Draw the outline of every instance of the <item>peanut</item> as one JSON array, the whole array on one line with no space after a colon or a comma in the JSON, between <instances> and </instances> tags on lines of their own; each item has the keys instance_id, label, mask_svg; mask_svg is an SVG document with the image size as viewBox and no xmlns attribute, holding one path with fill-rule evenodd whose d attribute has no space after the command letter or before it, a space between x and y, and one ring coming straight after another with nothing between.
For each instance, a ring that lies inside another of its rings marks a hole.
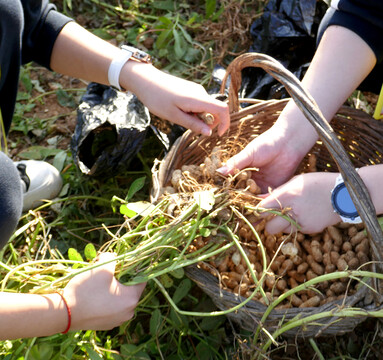
<instances>
[{"instance_id":1,"label":"peanut","mask_svg":"<svg viewBox=\"0 0 383 360\"><path fill-rule=\"evenodd\" d=\"M361 265L362 265L368 262L369 260L368 256L364 253L364 252L361 251L357 252L357 257Z\"/></svg>"},{"instance_id":2,"label":"peanut","mask_svg":"<svg viewBox=\"0 0 383 360\"><path fill-rule=\"evenodd\" d=\"M355 236L358 232L358 230L356 226L355 225L351 225L348 229L347 233L349 237L351 237Z\"/></svg>"},{"instance_id":3,"label":"peanut","mask_svg":"<svg viewBox=\"0 0 383 360\"><path fill-rule=\"evenodd\" d=\"M304 274L300 274L295 270L291 270L287 272L288 276L294 279L298 282L301 283L305 282L306 278L306 275Z\"/></svg>"},{"instance_id":4,"label":"peanut","mask_svg":"<svg viewBox=\"0 0 383 360\"><path fill-rule=\"evenodd\" d=\"M339 258L336 264L337 268L339 271L343 271L347 269L348 265L345 259L341 258Z\"/></svg>"},{"instance_id":5,"label":"peanut","mask_svg":"<svg viewBox=\"0 0 383 360\"><path fill-rule=\"evenodd\" d=\"M324 274L324 270L323 266L319 264L319 263L315 261L312 255L308 255L310 256L307 256L307 262L312 270L318 275L322 275Z\"/></svg>"},{"instance_id":6,"label":"peanut","mask_svg":"<svg viewBox=\"0 0 383 360\"><path fill-rule=\"evenodd\" d=\"M370 253L369 252L369 242L368 238L364 238L355 248L355 252L362 252L366 254Z\"/></svg>"},{"instance_id":7,"label":"peanut","mask_svg":"<svg viewBox=\"0 0 383 360\"><path fill-rule=\"evenodd\" d=\"M289 298L289 299L291 303L294 307L300 307L300 306L303 302L301 298L295 294L292 294Z\"/></svg>"},{"instance_id":8,"label":"peanut","mask_svg":"<svg viewBox=\"0 0 383 360\"><path fill-rule=\"evenodd\" d=\"M336 264L340 256L338 252L332 251L331 250L330 255L331 263L334 264Z\"/></svg>"},{"instance_id":9,"label":"peanut","mask_svg":"<svg viewBox=\"0 0 383 360\"><path fill-rule=\"evenodd\" d=\"M265 283L267 287L267 288L271 290L275 285L275 275L267 274L265 278Z\"/></svg>"},{"instance_id":10,"label":"peanut","mask_svg":"<svg viewBox=\"0 0 383 360\"><path fill-rule=\"evenodd\" d=\"M348 261L348 267L352 270L354 270L358 268L360 264L359 261L360 260L356 257L353 258Z\"/></svg>"},{"instance_id":11,"label":"peanut","mask_svg":"<svg viewBox=\"0 0 383 360\"><path fill-rule=\"evenodd\" d=\"M307 280L310 280L317 277L317 275L314 271L310 269L310 270L307 271L306 276Z\"/></svg>"},{"instance_id":12,"label":"peanut","mask_svg":"<svg viewBox=\"0 0 383 360\"><path fill-rule=\"evenodd\" d=\"M352 250L348 250L346 253L345 255L344 253L344 259L347 261L345 262L349 262L351 259L355 258L356 255L355 254Z\"/></svg>"},{"instance_id":13,"label":"peanut","mask_svg":"<svg viewBox=\"0 0 383 360\"><path fill-rule=\"evenodd\" d=\"M283 291L287 288L287 284L286 280L282 279L279 279L276 283L276 288L281 291Z\"/></svg>"},{"instance_id":14,"label":"peanut","mask_svg":"<svg viewBox=\"0 0 383 360\"><path fill-rule=\"evenodd\" d=\"M298 266L297 269L297 273L302 274L306 273L307 270L309 266L310 265L306 262L304 262Z\"/></svg>"},{"instance_id":15,"label":"peanut","mask_svg":"<svg viewBox=\"0 0 383 360\"><path fill-rule=\"evenodd\" d=\"M353 247L351 243L347 241L345 242L344 242L342 246L342 250L345 252L352 250Z\"/></svg>"},{"instance_id":16,"label":"peanut","mask_svg":"<svg viewBox=\"0 0 383 360\"><path fill-rule=\"evenodd\" d=\"M336 265L334 264L329 264L325 266L325 273L333 273L336 269Z\"/></svg>"},{"instance_id":17,"label":"peanut","mask_svg":"<svg viewBox=\"0 0 383 360\"><path fill-rule=\"evenodd\" d=\"M323 245L323 250L325 253L329 253L332 250L333 244L331 240L329 241L325 241Z\"/></svg>"},{"instance_id":18,"label":"peanut","mask_svg":"<svg viewBox=\"0 0 383 360\"><path fill-rule=\"evenodd\" d=\"M260 187L259 187L253 179L247 179L246 183L246 187L248 187L251 193L256 195L261 193L262 192Z\"/></svg>"},{"instance_id":19,"label":"peanut","mask_svg":"<svg viewBox=\"0 0 383 360\"><path fill-rule=\"evenodd\" d=\"M246 270L244 266L241 264L240 264L235 267L235 271L239 274L244 274Z\"/></svg>"},{"instance_id":20,"label":"peanut","mask_svg":"<svg viewBox=\"0 0 383 360\"><path fill-rule=\"evenodd\" d=\"M334 294L338 295L345 292L346 290L346 285L344 283L340 282L335 282L330 286L330 290L333 291Z\"/></svg>"},{"instance_id":21,"label":"peanut","mask_svg":"<svg viewBox=\"0 0 383 360\"><path fill-rule=\"evenodd\" d=\"M317 295L316 295L303 302L299 307L299 308L308 307L315 307L319 306L321 300L319 296Z\"/></svg>"},{"instance_id":22,"label":"peanut","mask_svg":"<svg viewBox=\"0 0 383 360\"><path fill-rule=\"evenodd\" d=\"M282 276L286 274L289 270L293 269L294 265L291 259L286 259L282 264L278 272L278 274Z\"/></svg>"},{"instance_id":23,"label":"peanut","mask_svg":"<svg viewBox=\"0 0 383 360\"><path fill-rule=\"evenodd\" d=\"M365 237L366 239L366 235L364 230L361 231L357 233L353 236L351 237L350 242L352 246L355 246L359 244Z\"/></svg>"},{"instance_id":24,"label":"peanut","mask_svg":"<svg viewBox=\"0 0 383 360\"><path fill-rule=\"evenodd\" d=\"M334 243L334 245L341 246L343 242L342 234L341 233L338 228L337 228L334 226L331 226L327 227L327 230Z\"/></svg>"}]
</instances>

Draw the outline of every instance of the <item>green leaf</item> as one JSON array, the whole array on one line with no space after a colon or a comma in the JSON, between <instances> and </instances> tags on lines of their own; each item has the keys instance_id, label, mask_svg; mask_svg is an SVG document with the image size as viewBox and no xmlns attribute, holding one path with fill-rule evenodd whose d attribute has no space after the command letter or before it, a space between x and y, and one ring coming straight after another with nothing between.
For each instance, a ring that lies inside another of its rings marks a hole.
<instances>
[{"instance_id":1,"label":"green leaf","mask_svg":"<svg viewBox=\"0 0 383 360\"><path fill-rule=\"evenodd\" d=\"M188 47L185 54L183 59L187 62L192 63L194 62L200 57L201 51L197 49L192 47Z\"/></svg>"},{"instance_id":2,"label":"green leaf","mask_svg":"<svg viewBox=\"0 0 383 360\"><path fill-rule=\"evenodd\" d=\"M18 156L24 159L40 160L44 160L46 158L52 156L54 156L59 153L63 151L62 150L54 148L48 148L41 146L32 146L27 149L27 150L22 152L18 154Z\"/></svg>"},{"instance_id":3,"label":"green leaf","mask_svg":"<svg viewBox=\"0 0 383 360\"><path fill-rule=\"evenodd\" d=\"M206 0L205 3L205 8L206 18L210 18L214 13L216 8L216 0Z\"/></svg>"},{"instance_id":4,"label":"green leaf","mask_svg":"<svg viewBox=\"0 0 383 360\"><path fill-rule=\"evenodd\" d=\"M177 59L181 59L183 56L185 52L185 48L183 38L181 37L176 29L173 29L173 34L175 42L174 45L174 51Z\"/></svg>"},{"instance_id":5,"label":"green leaf","mask_svg":"<svg viewBox=\"0 0 383 360\"><path fill-rule=\"evenodd\" d=\"M202 341L198 343L198 344L196 347L196 354L200 360L209 360L215 357L215 355L216 355L214 351L206 342Z\"/></svg>"},{"instance_id":6,"label":"green leaf","mask_svg":"<svg viewBox=\"0 0 383 360\"><path fill-rule=\"evenodd\" d=\"M189 323L189 317L182 315L175 311L173 307L172 307L169 314L169 317L172 322L172 324L178 331L187 330Z\"/></svg>"},{"instance_id":7,"label":"green leaf","mask_svg":"<svg viewBox=\"0 0 383 360\"><path fill-rule=\"evenodd\" d=\"M209 237L211 233L210 229L205 228L201 228L200 231L201 236L205 237Z\"/></svg>"},{"instance_id":8,"label":"green leaf","mask_svg":"<svg viewBox=\"0 0 383 360\"><path fill-rule=\"evenodd\" d=\"M162 321L162 317L161 313L159 309L155 309L152 314L150 320L150 333L154 336L156 336L157 333L160 328Z\"/></svg>"},{"instance_id":9,"label":"green leaf","mask_svg":"<svg viewBox=\"0 0 383 360\"><path fill-rule=\"evenodd\" d=\"M53 348L51 345L47 344L39 344L34 346L33 345L32 349L30 353L31 359L36 360L40 360L51 359L51 358L53 354Z\"/></svg>"},{"instance_id":10,"label":"green leaf","mask_svg":"<svg viewBox=\"0 0 383 360\"><path fill-rule=\"evenodd\" d=\"M56 93L57 99L60 105L66 107L70 107L75 108L76 106L76 104L72 96L62 89L60 89L60 88L56 90Z\"/></svg>"},{"instance_id":11,"label":"green leaf","mask_svg":"<svg viewBox=\"0 0 383 360\"><path fill-rule=\"evenodd\" d=\"M68 259L72 261L84 261L81 255L77 250L73 248L69 248L68 251Z\"/></svg>"},{"instance_id":12,"label":"green leaf","mask_svg":"<svg viewBox=\"0 0 383 360\"><path fill-rule=\"evenodd\" d=\"M146 216L151 214L155 208L155 204L154 206L152 203L145 201L140 201L136 202L131 202L127 204L126 205L129 210L133 211L141 216Z\"/></svg>"},{"instance_id":13,"label":"green leaf","mask_svg":"<svg viewBox=\"0 0 383 360\"><path fill-rule=\"evenodd\" d=\"M123 359L128 359L147 360L145 359L150 360L151 358L146 352L139 350L139 346L132 344L123 344L120 348L121 356L122 354Z\"/></svg>"},{"instance_id":14,"label":"green leaf","mask_svg":"<svg viewBox=\"0 0 383 360\"><path fill-rule=\"evenodd\" d=\"M158 37L155 43L157 49L165 48L171 38L172 31L171 29L167 29L167 30L162 31Z\"/></svg>"},{"instance_id":15,"label":"green leaf","mask_svg":"<svg viewBox=\"0 0 383 360\"><path fill-rule=\"evenodd\" d=\"M160 276L160 280L162 284L165 288L170 288L173 284L173 280L168 274L164 274Z\"/></svg>"},{"instance_id":16,"label":"green leaf","mask_svg":"<svg viewBox=\"0 0 383 360\"><path fill-rule=\"evenodd\" d=\"M158 18L159 21L165 25L167 25L167 28L171 28L173 26L173 22L169 18L165 16L162 16Z\"/></svg>"},{"instance_id":17,"label":"green leaf","mask_svg":"<svg viewBox=\"0 0 383 360\"><path fill-rule=\"evenodd\" d=\"M173 300L175 304L179 303L189 292L192 286L191 280L187 278L186 278L181 281L173 295Z\"/></svg>"},{"instance_id":18,"label":"green leaf","mask_svg":"<svg viewBox=\"0 0 383 360\"><path fill-rule=\"evenodd\" d=\"M134 180L129 189L126 197L125 200L128 201L139 191L144 187L146 181L146 177L141 177L135 180Z\"/></svg>"},{"instance_id":19,"label":"green leaf","mask_svg":"<svg viewBox=\"0 0 383 360\"><path fill-rule=\"evenodd\" d=\"M200 323L200 327L202 330L209 331L219 328L226 320L226 317L224 316L213 316L209 317L204 317Z\"/></svg>"},{"instance_id":20,"label":"green leaf","mask_svg":"<svg viewBox=\"0 0 383 360\"><path fill-rule=\"evenodd\" d=\"M120 206L120 213L130 218L132 218L138 214L132 210L130 210L126 204L124 204Z\"/></svg>"},{"instance_id":21,"label":"green leaf","mask_svg":"<svg viewBox=\"0 0 383 360\"><path fill-rule=\"evenodd\" d=\"M152 4L153 7L157 9L166 10L173 12L176 10L176 2L172 0L165 0L161 1L154 1Z\"/></svg>"},{"instance_id":22,"label":"green leaf","mask_svg":"<svg viewBox=\"0 0 383 360\"><path fill-rule=\"evenodd\" d=\"M87 358L90 360L103 360L103 358L93 349L90 346L86 345L85 344L85 348L87 353L89 357Z\"/></svg>"},{"instance_id":23,"label":"green leaf","mask_svg":"<svg viewBox=\"0 0 383 360\"><path fill-rule=\"evenodd\" d=\"M33 88L33 85L30 76L29 71L24 68L26 67L21 67L20 70L20 80L24 86L26 88L27 92L31 92Z\"/></svg>"},{"instance_id":24,"label":"green leaf","mask_svg":"<svg viewBox=\"0 0 383 360\"><path fill-rule=\"evenodd\" d=\"M59 151L54 157L53 162L53 166L54 166L61 172L64 166L67 155L65 151Z\"/></svg>"},{"instance_id":25,"label":"green leaf","mask_svg":"<svg viewBox=\"0 0 383 360\"><path fill-rule=\"evenodd\" d=\"M176 269L170 272L169 274L175 278L180 279L182 279L184 276L184 270L183 268L180 268Z\"/></svg>"},{"instance_id":26,"label":"green leaf","mask_svg":"<svg viewBox=\"0 0 383 360\"><path fill-rule=\"evenodd\" d=\"M203 210L209 211L212 209L215 202L215 200L213 192L209 191L201 191L197 192L194 192L193 195L194 198L198 203Z\"/></svg>"},{"instance_id":27,"label":"green leaf","mask_svg":"<svg viewBox=\"0 0 383 360\"><path fill-rule=\"evenodd\" d=\"M97 252L93 244L92 243L88 243L85 247L84 252L85 258L89 261L93 260L97 256Z\"/></svg>"},{"instance_id":28,"label":"green leaf","mask_svg":"<svg viewBox=\"0 0 383 360\"><path fill-rule=\"evenodd\" d=\"M181 31L183 36L188 42L192 44L193 43L193 39L192 38L183 27L178 24L177 26Z\"/></svg>"}]
</instances>

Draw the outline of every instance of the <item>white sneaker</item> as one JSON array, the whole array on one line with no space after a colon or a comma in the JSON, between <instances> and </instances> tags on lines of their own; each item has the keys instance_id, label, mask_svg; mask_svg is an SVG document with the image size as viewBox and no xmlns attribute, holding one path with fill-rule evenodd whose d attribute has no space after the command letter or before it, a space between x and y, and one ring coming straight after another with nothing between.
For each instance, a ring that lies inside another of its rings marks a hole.
<instances>
[{"instance_id":1,"label":"white sneaker","mask_svg":"<svg viewBox=\"0 0 383 360\"><path fill-rule=\"evenodd\" d=\"M63 184L59 171L55 167L48 163L43 161L25 160L24 161L14 162L20 174L23 194L23 211L27 211L36 207L44 202L40 200L50 200L55 198L59 194Z\"/></svg>"}]
</instances>

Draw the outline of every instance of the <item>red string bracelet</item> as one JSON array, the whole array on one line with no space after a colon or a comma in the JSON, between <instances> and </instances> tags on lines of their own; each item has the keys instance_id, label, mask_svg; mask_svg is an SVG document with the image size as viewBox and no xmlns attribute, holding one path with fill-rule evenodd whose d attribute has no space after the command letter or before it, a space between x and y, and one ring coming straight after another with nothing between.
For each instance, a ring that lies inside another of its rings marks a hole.
<instances>
[{"instance_id":1,"label":"red string bracelet","mask_svg":"<svg viewBox=\"0 0 383 360\"><path fill-rule=\"evenodd\" d=\"M71 311L69 306L62 292L58 291L56 291L61 297L66 307L67 312L68 316L68 321L66 329L62 333L62 334L66 334L69 330L71 326Z\"/></svg>"}]
</instances>

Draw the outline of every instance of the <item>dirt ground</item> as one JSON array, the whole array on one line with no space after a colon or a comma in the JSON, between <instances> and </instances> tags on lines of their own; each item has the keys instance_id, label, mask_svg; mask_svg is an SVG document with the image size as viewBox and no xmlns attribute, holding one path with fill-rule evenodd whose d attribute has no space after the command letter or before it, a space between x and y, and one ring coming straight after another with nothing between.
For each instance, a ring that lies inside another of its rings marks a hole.
<instances>
[{"instance_id":1,"label":"dirt ground","mask_svg":"<svg viewBox=\"0 0 383 360\"><path fill-rule=\"evenodd\" d=\"M35 106L31 111L26 111L22 116L27 119L36 119L47 120L47 128L43 131L38 129L30 130L26 135L11 128L9 136L9 142L17 145L10 148L9 154L15 158L18 154L32 146L49 146L49 139L56 137L56 147L64 150L68 149L76 124L77 118L76 107L73 107L73 103L71 105L60 104L55 90L61 88L66 90L70 89L68 93L72 94L77 107L77 102L87 86L85 82L55 73L40 67L35 67L30 72L30 78L34 81L38 81L39 85L38 90L35 87L30 93L32 99L41 96L41 98L33 102ZM20 82L19 91L22 92L26 91L25 86ZM21 100L20 104L25 104L28 102ZM76 89L83 90L78 92L72 91ZM40 93L43 89L45 93Z\"/></svg>"}]
</instances>

